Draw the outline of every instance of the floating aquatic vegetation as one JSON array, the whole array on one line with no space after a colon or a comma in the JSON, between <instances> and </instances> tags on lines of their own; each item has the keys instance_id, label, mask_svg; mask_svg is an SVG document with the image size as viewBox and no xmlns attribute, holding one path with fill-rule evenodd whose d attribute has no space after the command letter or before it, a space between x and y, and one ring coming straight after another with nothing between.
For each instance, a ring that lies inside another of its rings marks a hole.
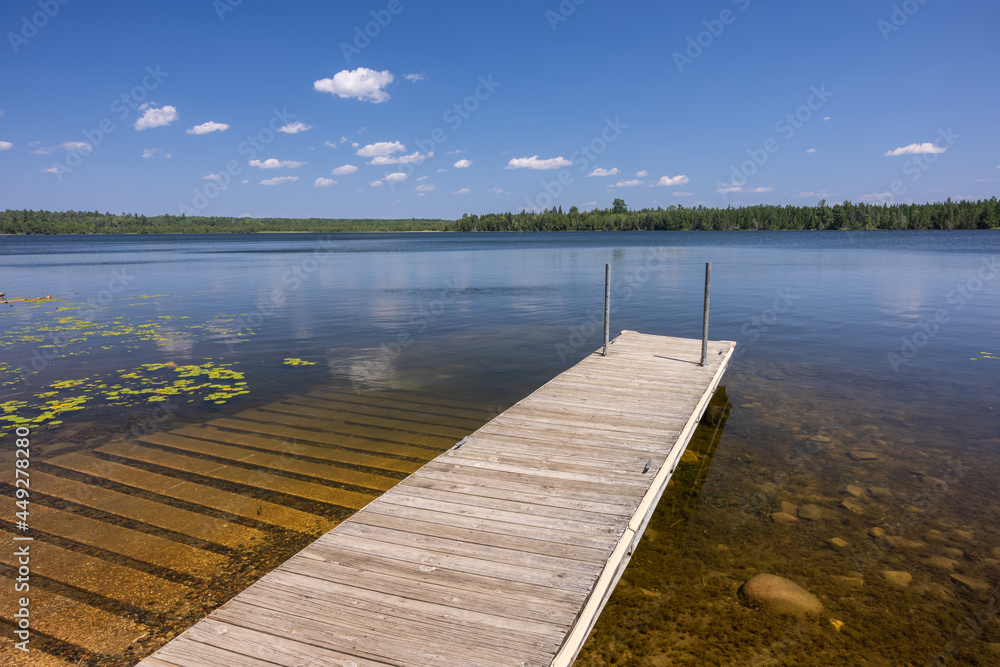
<instances>
[{"instance_id":1,"label":"floating aquatic vegetation","mask_svg":"<svg viewBox=\"0 0 1000 667\"><path fill-rule=\"evenodd\" d=\"M286 358L283 363L284 365L299 366L303 366L316 365L316 362L311 362L296 358Z\"/></svg>"},{"instance_id":2,"label":"floating aquatic vegetation","mask_svg":"<svg viewBox=\"0 0 1000 667\"><path fill-rule=\"evenodd\" d=\"M84 378L58 381L46 386L29 400L15 400L0 404L0 422L28 426L61 425L60 415L94 406L110 406L125 407L169 401L193 403L208 402L221 405L236 397L251 393L243 372L234 369L235 364L219 364L209 359L200 365L169 362L143 364L133 369L118 369L105 378Z\"/></svg>"}]
</instances>

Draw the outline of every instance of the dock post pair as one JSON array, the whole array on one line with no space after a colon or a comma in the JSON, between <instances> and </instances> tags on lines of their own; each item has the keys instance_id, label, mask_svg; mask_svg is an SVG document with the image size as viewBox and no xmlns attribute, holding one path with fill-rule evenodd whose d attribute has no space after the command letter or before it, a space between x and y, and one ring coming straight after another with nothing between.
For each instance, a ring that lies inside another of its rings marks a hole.
<instances>
[{"instance_id":1,"label":"dock post pair","mask_svg":"<svg viewBox=\"0 0 1000 667\"><path fill-rule=\"evenodd\" d=\"M700 364L703 368L707 363L707 355L711 274L711 262L707 262L706 267L703 318L702 351ZM610 294L611 290L610 273L610 264L606 264L605 298L604 317L604 343L603 356L609 356L610 338Z\"/></svg>"}]
</instances>

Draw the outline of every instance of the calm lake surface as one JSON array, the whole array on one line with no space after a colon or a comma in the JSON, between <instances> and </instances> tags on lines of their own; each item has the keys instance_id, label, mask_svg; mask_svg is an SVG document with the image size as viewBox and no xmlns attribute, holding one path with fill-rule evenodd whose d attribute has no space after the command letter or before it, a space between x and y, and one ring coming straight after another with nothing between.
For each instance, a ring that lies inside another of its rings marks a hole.
<instances>
[{"instance_id":1,"label":"calm lake surface","mask_svg":"<svg viewBox=\"0 0 1000 667\"><path fill-rule=\"evenodd\" d=\"M462 405L464 420L439 419L448 429L473 429L600 346L605 263L612 266L613 336L622 330L700 338L704 262L713 262L711 336L740 345L724 380L733 408L723 430L699 435L698 465L679 475L578 663L583 664L991 665L1000 663L1000 487L1000 233L964 232L424 234L0 237L0 290L10 298L53 296L54 301L0 305L0 411L5 471L13 470L13 427L21 423L32 430L32 470L58 478L73 460L121 461L105 444L235 415L296 395L328 390ZM60 512L35 540L194 589L212 577L181 573L168 562L153 565L86 538L89 524L57 531L58 517L75 513L164 540L186 540L143 519L117 519L116 511L51 491L40 478L33 501ZM109 599L100 589L63 581L56 565L39 566L38 586L59 615L76 603L109 615L141 626L136 651L149 650L205 610L186 602L151 613L152 605ZM794 620L744 608L735 591L758 571L786 576L823 599L823 618ZM35 647L89 664L130 664L137 656L110 640L84 641L52 627ZM106 470L65 473L65 479L123 493L141 487ZM282 538L265 567L271 567L309 540L306 531ZM216 512L213 516L263 531L256 518ZM0 626L5 643L14 633L6 599ZM0 558L7 598L16 570ZM242 551L211 547L220 557L238 562ZM252 579L263 566L242 563L237 569ZM3 473L4 495L13 500L12 473ZM815 516L782 523L772 513ZM144 470L171 475L156 461L146 461ZM12 516L2 516L4 532L17 533ZM165 491L143 487L150 498L166 497Z\"/></svg>"}]
</instances>

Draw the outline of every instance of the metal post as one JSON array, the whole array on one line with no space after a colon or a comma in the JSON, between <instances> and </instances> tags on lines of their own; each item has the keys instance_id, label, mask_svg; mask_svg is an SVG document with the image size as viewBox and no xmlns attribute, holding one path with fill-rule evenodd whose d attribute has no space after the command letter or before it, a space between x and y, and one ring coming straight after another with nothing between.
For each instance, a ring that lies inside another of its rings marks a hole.
<instances>
[{"instance_id":1,"label":"metal post","mask_svg":"<svg viewBox=\"0 0 1000 667\"><path fill-rule=\"evenodd\" d=\"M707 362L708 337L709 317L710 292L711 274L711 262L706 263L705 286L704 302L703 323L702 348L701 359L701 366L706 366Z\"/></svg>"},{"instance_id":2,"label":"metal post","mask_svg":"<svg viewBox=\"0 0 1000 667\"><path fill-rule=\"evenodd\" d=\"M604 311L604 347L603 356L609 356L610 336L610 295L611 291L610 276L610 264L606 264L605 304Z\"/></svg>"}]
</instances>

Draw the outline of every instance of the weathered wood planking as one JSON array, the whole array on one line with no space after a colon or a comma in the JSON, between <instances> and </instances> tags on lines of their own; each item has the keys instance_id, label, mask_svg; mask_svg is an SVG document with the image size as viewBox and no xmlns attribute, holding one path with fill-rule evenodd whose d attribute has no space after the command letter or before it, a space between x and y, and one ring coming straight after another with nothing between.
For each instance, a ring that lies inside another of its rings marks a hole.
<instances>
[{"instance_id":1,"label":"weathered wood planking","mask_svg":"<svg viewBox=\"0 0 1000 667\"><path fill-rule=\"evenodd\" d=\"M449 449L141 663L140 667L299 665L571 665L621 575L695 427L722 378L736 343L710 342L707 367L700 367L701 341L646 335L627 331L614 341L610 356L591 355L473 433L462 447ZM290 407L288 423L304 417L322 423L323 414ZM414 402L412 415L440 407ZM318 394L350 403L350 395ZM391 417L390 411L368 411L380 417Z\"/></svg>"}]
</instances>

